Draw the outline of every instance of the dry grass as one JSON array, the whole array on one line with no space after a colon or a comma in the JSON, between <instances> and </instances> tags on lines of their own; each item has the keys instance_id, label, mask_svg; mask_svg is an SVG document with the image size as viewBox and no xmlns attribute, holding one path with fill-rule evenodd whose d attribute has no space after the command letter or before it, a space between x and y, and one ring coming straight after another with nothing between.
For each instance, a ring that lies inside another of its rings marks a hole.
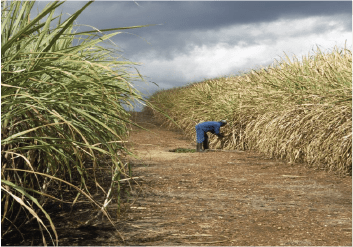
<instances>
[{"instance_id":1,"label":"dry grass","mask_svg":"<svg viewBox=\"0 0 353 247\"><path fill-rule=\"evenodd\" d=\"M227 137L219 143L215 137L211 137L211 147L229 149L256 150L270 157L284 159L290 162L304 162L311 166L328 169L346 174L351 174L352 160L351 152L352 142L352 88L352 54L350 49L340 49L336 47L329 51L323 52L318 49L314 54L305 56L300 60L295 57L291 59L287 56L268 67L250 71L239 76L219 78L192 84L185 87L161 91L154 94L150 100L168 114L185 132L190 138L194 138L195 134L194 125L203 121L217 121L221 119L228 119L229 123L223 130ZM171 128L175 124L160 114L155 114L166 122Z\"/></svg>"}]
</instances>

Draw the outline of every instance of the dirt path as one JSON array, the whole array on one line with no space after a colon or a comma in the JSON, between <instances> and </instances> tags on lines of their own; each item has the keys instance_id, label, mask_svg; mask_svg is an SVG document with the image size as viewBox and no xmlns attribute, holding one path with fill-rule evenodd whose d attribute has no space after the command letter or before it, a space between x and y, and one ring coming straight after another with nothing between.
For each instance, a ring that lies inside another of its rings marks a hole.
<instances>
[{"instance_id":1,"label":"dirt path","mask_svg":"<svg viewBox=\"0 0 353 247\"><path fill-rule=\"evenodd\" d=\"M177 148L195 148L194 142L183 138L181 133L166 130L155 123L151 117L140 113L136 117L137 122L153 132L134 128L129 139L130 147L141 159L129 158L133 171L133 176L140 177L139 186L134 186L131 195L135 202L122 203L122 214L117 217L114 201L108 208L117 224L120 234L125 238L125 242L121 241L116 231L106 219L98 219L88 226L82 227L82 223L92 218L96 213L89 204L76 204L71 214L70 206L54 204L48 207L53 215L60 240L59 245L93 245L97 246L128 245L233 245L242 246L253 245L280 246L278 245L352 246L352 177L340 177L320 170L308 169L299 165L292 166L288 164L265 158L260 155L250 152L173 153L168 151ZM28 240L19 245L41 244L41 235L36 228L26 227ZM15 245L22 237L15 237L7 241L3 245ZM110 185L109 181L102 174L102 181Z\"/></svg>"},{"instance_id":2,"label":"dirt path","mask_svg":"<svg viewBox=\"0 0 353 247\"><path fill-rule=\"evenodd\" d=\"M140 159L131 158L130 161L133 165L134 176L140 176L143 180L141 184L143 191L128 213L128 218L120 230L126 239L126 245L273 245L314 245L318 246L329 245L352 245L352 177L341 178L335 175L297 165L293 166L273 160L266 159L260 155L248 152L173 153L168 151L177 147L187 148L195 148L193 143L183 138L182 134L161 128L148 116L140 114L137 120L143 126L150 129L153 133L137 129L131 133L130 142L135 153L139 155Z\"/></svg>"}]
</instances>

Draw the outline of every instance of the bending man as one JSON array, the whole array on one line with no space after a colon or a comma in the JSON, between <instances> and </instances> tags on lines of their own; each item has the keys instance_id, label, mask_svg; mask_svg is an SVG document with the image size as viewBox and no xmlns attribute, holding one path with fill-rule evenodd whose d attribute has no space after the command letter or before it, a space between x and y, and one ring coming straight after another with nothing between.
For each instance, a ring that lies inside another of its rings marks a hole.
<instances>
[{"instance_id":1,"label":"bending man","mask_svg":"<svg viewBox=\"0 0 353 247\"><path fill-rule=\"evenodd\" d=\"M196 138L197 146L196 148L197 152L202 152L207 149L209 149L209 146L207 132L211 132L211 133L216 135L220 138L224 137L222 136L224 135L220 133L220 127L221 127L227 124L226 120L222 120L218 122L214 121L211 121L205 122L195 125L196 131ZM202 143L203 145L204 150L202 150Z\"/></svg>"}]
</instances>

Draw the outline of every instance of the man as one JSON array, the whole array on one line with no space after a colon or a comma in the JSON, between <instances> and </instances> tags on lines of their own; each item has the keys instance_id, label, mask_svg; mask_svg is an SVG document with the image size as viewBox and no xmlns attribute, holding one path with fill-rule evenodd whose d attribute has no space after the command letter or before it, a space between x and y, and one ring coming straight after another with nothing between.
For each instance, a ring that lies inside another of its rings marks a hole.
<instances>
[{"instance_id":1,"label":"man","mask_svg":"<svg viewBox=\"0 0 353 247\"><path fill-rule=\"evenodd\" d=\"M227 124L226 120L222 120L218 122L214 121L211 121L205 122L195 125L196 131L196 140L197 144L196 151L198 152L202 152L207 149L209 149L208 137L206 133L209 132L216 135L220 138L223 138L223 134L220 133L220 127L224 126ZM204 150L202 150L202 143L203 145Z\"/></svg>"}]
</instances>

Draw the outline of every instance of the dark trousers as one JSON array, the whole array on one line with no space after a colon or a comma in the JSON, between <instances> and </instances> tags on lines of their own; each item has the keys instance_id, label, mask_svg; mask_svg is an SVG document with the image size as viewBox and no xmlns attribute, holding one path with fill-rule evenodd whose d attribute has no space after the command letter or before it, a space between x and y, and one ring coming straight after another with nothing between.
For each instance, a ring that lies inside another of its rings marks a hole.
<instances>
[{"instance_id":1,"label":"dark trousers","mask_svg":"<svg viewBox=\"0 0 353 247\"><path fill-rule=\"evenodd\" d=\"M203 148L205 149L209 149L208 135L205 133L204 134Z\"/></svg>"}]
</instances>

